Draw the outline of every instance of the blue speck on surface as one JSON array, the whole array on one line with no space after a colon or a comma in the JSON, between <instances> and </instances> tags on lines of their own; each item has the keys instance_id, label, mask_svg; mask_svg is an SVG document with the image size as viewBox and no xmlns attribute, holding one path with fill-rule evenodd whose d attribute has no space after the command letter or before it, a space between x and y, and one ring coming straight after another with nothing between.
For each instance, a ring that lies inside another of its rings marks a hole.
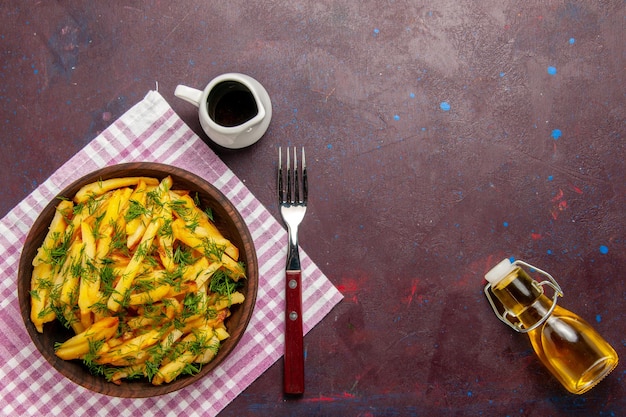
<instances>
[{"instance_id":1,"label":"blue speck on surface","mask_svg":"<svg viewBox=\"0 0 626 417\"><path fill-rule=\"evenodd\" d=\"M548 74L552 75L556 75L557 74L557 70L556 67L552 66L549 66L547 69Z\"/></svg>"},{"instance_id":2,"label":"blue speck on surface","mask_svg":"<svg viewBox=\"0 0 626 417\"><path fill-rule=\"evenodd\" d=\"M414 93L410 93L409 96L411 98L415 98L415 94Z\"/></svg>"},{"instance_id":3,"label":"blue speck on surface","mask_svg":"<svg viewBox=\"0 0 626 417\"><path fill-rule=\"evenodd\" d=\"M547 179L549 180L547 181L553 181L554 177L553 179L553 175L549 175Z\"/></svg>"},{"instance_id":4,"label":"blue speck on surface","mask_svg":"<svg viewBox=\"0 0 626 417\"><path fill-rule=\"evenodd\" d=\"M607 254L609 252L609 248L605 245L601 245L599 249L602 254Z\"/></svg>"},{"instance_id":5,"label":"blue speck on surface","mask_svg":"<svg viewBox=\"0 0 626 417\"><path fill-rule=\"evenodd\" d=\"M554 129L551 134L551 136L554 140L558 140L562 135L562 131L558 129Z\"/></svg>"},{"instance_id":6,"label":"blue speck on surface","mask_svg":"<svg viewBox=\"0 0 626 417\"><path fill-rule=\"evenodd\" d=\"M500 74L500 77L504 77L506 75L505 72L500 72L499 76Z\"/></svg>"},{"instance_id":7,"label":"blue speck on surface","mask_svg":"<svg viewBox=\"0 0 626 417\"><path fill-rule=\"evenodd\" d=\"M374 35L376 35L380 33L380 30L377 28L376 27L373 31Z\"/></svg>"},{"instance_id":8,"label":"blue speck on surface","mask_svg":"<svg viewBox=\"0 0 626 417\"><path fill-rule=\"evenodd\" d=\"M449 111L451 108L450 104L448 102L444 101L440 103L440 108L444 111Z\"/></svg>"},{"instance_id":9,"label":"blue speck on surface","mask_svg":"<svg viewBox=\"0 0 626 417\"><path fill-rule=\"evenodd\" d=\"M568 43L572 45L576 42L575 38L571 37L573 38L570 38L568 42L570 42Z\"/></svg>"},{"instance_id":10,"label":"blue speck on surface","mask_svg":"<svg viewBox=\"0 0 626 417\"><path fill-rule=\"evenodd\" d=\"M602 316L599 314L597 314L596 317L596 322L600 323L602 320Z\"/></svg>"},{"instance_id":11,"label":"blue speck on surface","mask_svg":"<svg viewBox=\"0 0 626 417\"><path fill-rule=\"evenodd\" d=\"M551 255L552 254L552 250L548 249L547 252L548 255Z\"/></svg>"},{"instance_id":12,"label":"blue speck on surface","mask_svg":"<svg viewBox=\"0 0 626 417\"><path fill-rule=\"evenodd\" d=\"M509 223L505 221L504 223L503 221L503 225L505 228L509 226Z\"/></svg>"},{"instance_id":13,"label":"blue speck on surface","mask_svg":"<svg viewBox=\"0 0 626 417\"><path fill-rule=\"evenodd\" d=\"M400 116L396 114L396 116L395 114L393 118L395 118L393 119L397 121L400 120Z\"/></svg>"},{"instance_id":14,"label":"blue speck on surface","mask_svg":"<svg viewBox=\"0 0 626 417\"><path fill-rule=\"evenodd\" d=\"M333 147L333 145L331 144L327 144L327 149L332 149Z\"/></svg>"}]
</instances>

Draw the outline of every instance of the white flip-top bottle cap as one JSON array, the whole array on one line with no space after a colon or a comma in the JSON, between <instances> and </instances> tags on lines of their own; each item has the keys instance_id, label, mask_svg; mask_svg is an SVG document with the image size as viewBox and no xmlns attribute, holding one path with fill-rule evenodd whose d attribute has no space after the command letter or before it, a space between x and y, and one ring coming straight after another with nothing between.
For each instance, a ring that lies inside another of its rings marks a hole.
<instances>
[{"instance_id":1,"label":"white flip-top bottle cap","mask_svg":"<svg viewBox=\"0 0 626 417\"><path fill-rule=\"evenodd\" d=\"M510 260L508 258L503 260L494 267L488 272L485 274L485 278L489 283L493 285L495 284L507 276L510 271L514 268Z\"/></svg>"}]
</instances>

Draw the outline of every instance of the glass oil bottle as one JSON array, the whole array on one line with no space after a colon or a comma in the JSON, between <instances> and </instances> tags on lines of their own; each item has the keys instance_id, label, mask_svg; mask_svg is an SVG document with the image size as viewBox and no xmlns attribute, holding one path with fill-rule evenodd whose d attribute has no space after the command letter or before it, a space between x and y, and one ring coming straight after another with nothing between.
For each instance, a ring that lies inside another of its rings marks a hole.
<instances>
[{"instance_id":1,"label":"glass oil bottle","mask_svg":"<svg viewBox=\"0 0 626 417\"><path fill-rule=\"evenodd\" d=\"M494 311L500 320L519 332L528 334L533 348L543 364L561 383L570 393L581 394L591 389L615 368L618 363L617 353L605 339L581 317L557 305L557 298L563 295L561 288L550 274L519 260L512 263L509 259L505 259L484 275L487 281L484 291ZM547 279L538 283L522 267L536 271ZM543 292L546 285L554 291L553 298L549 297Z\"/></svg>"}]
</instances>

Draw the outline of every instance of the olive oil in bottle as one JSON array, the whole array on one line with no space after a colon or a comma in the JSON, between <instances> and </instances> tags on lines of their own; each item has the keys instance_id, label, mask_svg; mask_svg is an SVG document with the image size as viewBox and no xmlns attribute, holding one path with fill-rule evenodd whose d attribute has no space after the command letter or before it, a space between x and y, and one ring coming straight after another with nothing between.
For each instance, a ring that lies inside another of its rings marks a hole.
<instances>
[{"instance_id":1,"label":"olive oil in bottle","mask_svg":"<svg viewBox=\"0 0 626 417\"><path fill-rule=\"evenodd\" d=\"M561 288L550 274L519 260L512 263L506 258L484 276L488 282L485 288L485 293L498 318L518 332L527 333L537 355L546 368L556 377L567 390L575 394L581 394L591 389L615 368L618 363L617 353L602 336L581 317L557 305L557 298L563 295ZM538 272L546 277L546 281L536 282L521 266ZM544 286L550 286L554 292L553 298L549 298L544 292ZM497 307L496 300L502 305Z\"/></svg>"}]
</instances>

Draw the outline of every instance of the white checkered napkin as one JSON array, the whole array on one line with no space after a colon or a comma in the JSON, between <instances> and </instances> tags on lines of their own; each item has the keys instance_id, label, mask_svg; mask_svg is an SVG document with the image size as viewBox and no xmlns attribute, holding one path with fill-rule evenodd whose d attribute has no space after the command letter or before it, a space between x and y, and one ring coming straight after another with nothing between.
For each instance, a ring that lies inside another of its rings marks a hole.
<instances>
[{"instance_id":1,"label":"white checkered napkin","mask_svg":"<svg viewBox=\"0 0 626 417\"><path fill-rule=\"evenodd\" d=\"M111 125L5 216L0 223L0 322L4 335L0 342L0 415L79 415L100 416L157 415L214 416L278 359L283 354L284 300L284 274L286 251L286 231L223 162L178 117L160 94L152 90L147 96ZM229 198L240 212L250 230L257 252L259 267L259 289L254 313L247 330L237 347L221 366L201 380L175 393L154 398L140 399L124 399L105 396L91 392L64 378L43 359L28 336L20 315L16 282L20 251L30 228L43 208L60 191L76 179L94 170L113 164L134 161L155 161L181 167L211 182ZM305 333L312 329L343 297L306 254L302 251L304 328Z\"/></svg>"}]
</instances>

